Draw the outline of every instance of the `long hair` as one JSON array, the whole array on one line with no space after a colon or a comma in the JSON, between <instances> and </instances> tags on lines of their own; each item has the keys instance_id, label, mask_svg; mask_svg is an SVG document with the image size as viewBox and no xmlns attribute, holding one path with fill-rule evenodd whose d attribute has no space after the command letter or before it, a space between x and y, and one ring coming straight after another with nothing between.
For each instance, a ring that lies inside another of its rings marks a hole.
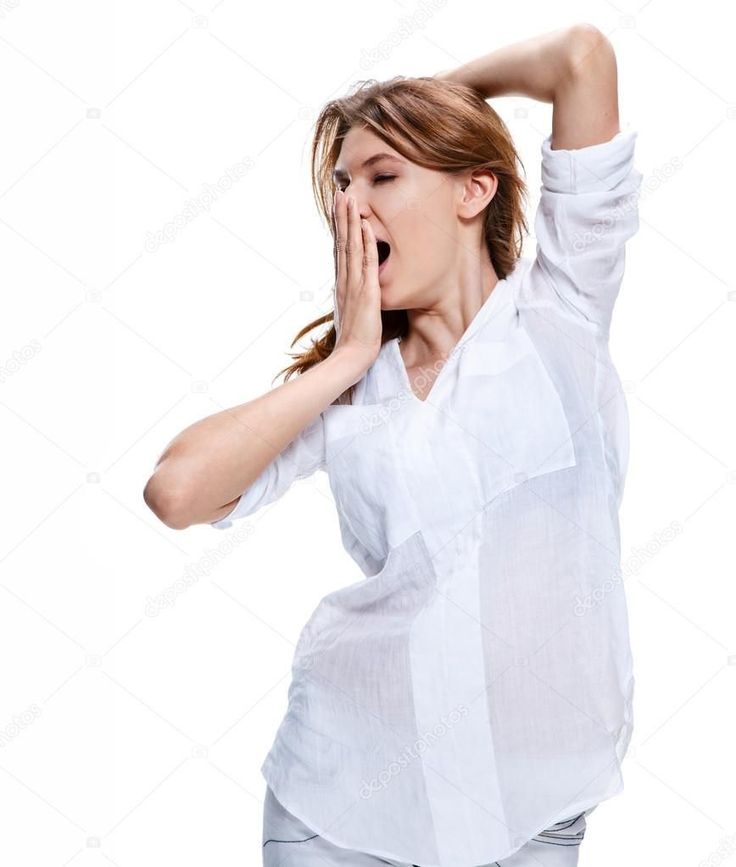
<instances>
[{"instance_id":1,"label":"long hair","mask_svg":"<svg viewBox=\"0 0 736 867\"><path fill-rule=\"evenodd\" d=\"M353 93L326 103L316 120L311 150L311 180L317 206L335 241L332 211L335 183L332 176L344 138L352 127L365 126L409 161L424 167L453 174L468 170L485 169L492 171L498 179L497 191L484 212L484 238L493 267L499 279L506 279L521 254L524 235L528 232L524 206L528 189L517 168L517 162L523 166L508 129L498 114L474 88L457 83L433 78L397 76L381 83L373 79L359 83ZM285 373L284 382L296 373L302 373L329 356L335 347L334 311L330 311L299 330L291 345L313 330L332 321L332 327L313 340L310 348L300 353L289 353L294 361L276 374ZM405 310L382 311L382 342L408 334L408 318ZM353 385L337 401L350 403ZM337 278L337 260L335 255L335 282Z\"/></svg>"}]
</instances>

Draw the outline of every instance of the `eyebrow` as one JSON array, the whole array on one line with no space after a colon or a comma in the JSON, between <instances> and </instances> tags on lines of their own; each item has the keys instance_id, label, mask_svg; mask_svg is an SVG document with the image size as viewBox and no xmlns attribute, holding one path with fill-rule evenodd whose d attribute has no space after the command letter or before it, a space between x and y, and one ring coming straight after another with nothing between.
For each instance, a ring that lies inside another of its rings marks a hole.
<instances>
[{"instance_id":1,"label":"eyebrow","mask_svg":"<svg viewBox=\"0 0 736 867\"><path fill-rule=\"evenodd\" d=\"M360 168L367 168L379 161L387 159L397 162L402 162L404 161L394 155L384 152L380 152L370 157L363 162ZM333 172L333 180L343 180L347 178L347 172L342 169L335 168Z\"/></svg>"}]
</instances>

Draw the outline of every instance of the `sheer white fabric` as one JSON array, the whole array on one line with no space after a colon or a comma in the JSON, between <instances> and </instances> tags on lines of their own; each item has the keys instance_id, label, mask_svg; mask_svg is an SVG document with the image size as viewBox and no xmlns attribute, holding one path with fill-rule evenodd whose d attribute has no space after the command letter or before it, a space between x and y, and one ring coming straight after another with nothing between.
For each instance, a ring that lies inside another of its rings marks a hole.
<instances>
[{"instance_id":1,"label":"sheer white fabric","mask_svg":"<svg viewBox=\"0 0 736 867\"><path fill-rule=\"evenodd\" d=\"M631 738L634 679L620 557L618 514L628 459L628 418L620 381L608 351L609 327L624 268L625 243L638 229L637 194L643 177L634 166L635 131L624 131L607 142L576 150L551 150L549 136L542 143L542 192L535 220L536 257L519 259L511 275L497 283L421 402L412 391L396 340L388 341L357 386L354 406L331 406L271 466L218 526L251 513L284 492L292 480L325 468L338 510L343 542L367 577L325 595L304 627L295 651L288 709L261 770L279 800L315 832L338 845L425 867L470 867L505 859L548 826L613 796L623 789L620 765Z\"/></svg>"}]
</instances>

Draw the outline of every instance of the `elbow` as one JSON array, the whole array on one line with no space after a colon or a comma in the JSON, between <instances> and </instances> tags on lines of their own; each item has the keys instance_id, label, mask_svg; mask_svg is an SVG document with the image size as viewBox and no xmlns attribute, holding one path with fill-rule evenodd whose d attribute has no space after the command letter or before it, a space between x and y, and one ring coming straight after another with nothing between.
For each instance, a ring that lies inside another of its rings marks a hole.
<instances>
[{"instance_id":1,"label":"elbow","mask_svg":"<svg viewBox=\"0 0 736 867\"><path fill-rule=\"evenodd\" d=\"M616 67L615 51L611 42L608 38L599 28L592 24L583 22L573 25L567 30L566 39L566 55L568 75L574 77L602 67Z\"/></svg>"},{"instance_id":2,"label":"elbow","mask_svg":"<svg viewBox=\"0 0 736 867\"><path fill-rule=\"evenodd\" d=\"M171 529L185 529L192 525L188 517L186 506L187 501L181 493L170 485L162 484L161 480L154 474L148 481L143 492L143 500L148 507L162 523Z\"/></svg>"}]
</instances>

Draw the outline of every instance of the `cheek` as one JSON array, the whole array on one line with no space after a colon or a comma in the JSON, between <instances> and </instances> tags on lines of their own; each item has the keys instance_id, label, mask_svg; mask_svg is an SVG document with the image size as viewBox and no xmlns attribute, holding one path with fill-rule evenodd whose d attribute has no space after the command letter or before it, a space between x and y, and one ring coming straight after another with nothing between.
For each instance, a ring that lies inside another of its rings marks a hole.
<instances>
[{"instance_id":1,"label":"cheek","mask_svg":"<svg viewBox=\"0 0 736 867\"><path fill-rule=\"evenodd\" d=\"M424 270L427 264L444 258L448 239L452 230L447 224L447 211L420 200L408 200L406 207L392 224L392 232L395 237L402 263L411 262L411 267Z\"/></svg>"},{"instance_id":2,"label":"cheek","mask_svg":"<svg viewBox=\"0 0 736 867\"><path fill-rule=\"evenodd\" d=\"M454 241L456 227L448 220L452 212L444 187L427 189L414 187L402 200L402 206L389 215L391 233L397 247L391 273L394 279L387 279L382 289L382 300L388 308L400 309L406 307L406 300L421 294L426 286L434 281L454 260L456 251Z\"/></svg>"},{"instance_id":3,"label":"cheek","mask_svg":"<svg viewBox=\"0 0 736 867\"><path fill-rule=\"evenodd\" d=\"M455 236L457 228L452 219L451 203L447 201L445 188L439 188L417 200L416 208L413 213L413 224L410 236L414 246L414 253L420 255L426 264L444 261L448 255L448 248Z\"/></svg>"}]
</instances>

